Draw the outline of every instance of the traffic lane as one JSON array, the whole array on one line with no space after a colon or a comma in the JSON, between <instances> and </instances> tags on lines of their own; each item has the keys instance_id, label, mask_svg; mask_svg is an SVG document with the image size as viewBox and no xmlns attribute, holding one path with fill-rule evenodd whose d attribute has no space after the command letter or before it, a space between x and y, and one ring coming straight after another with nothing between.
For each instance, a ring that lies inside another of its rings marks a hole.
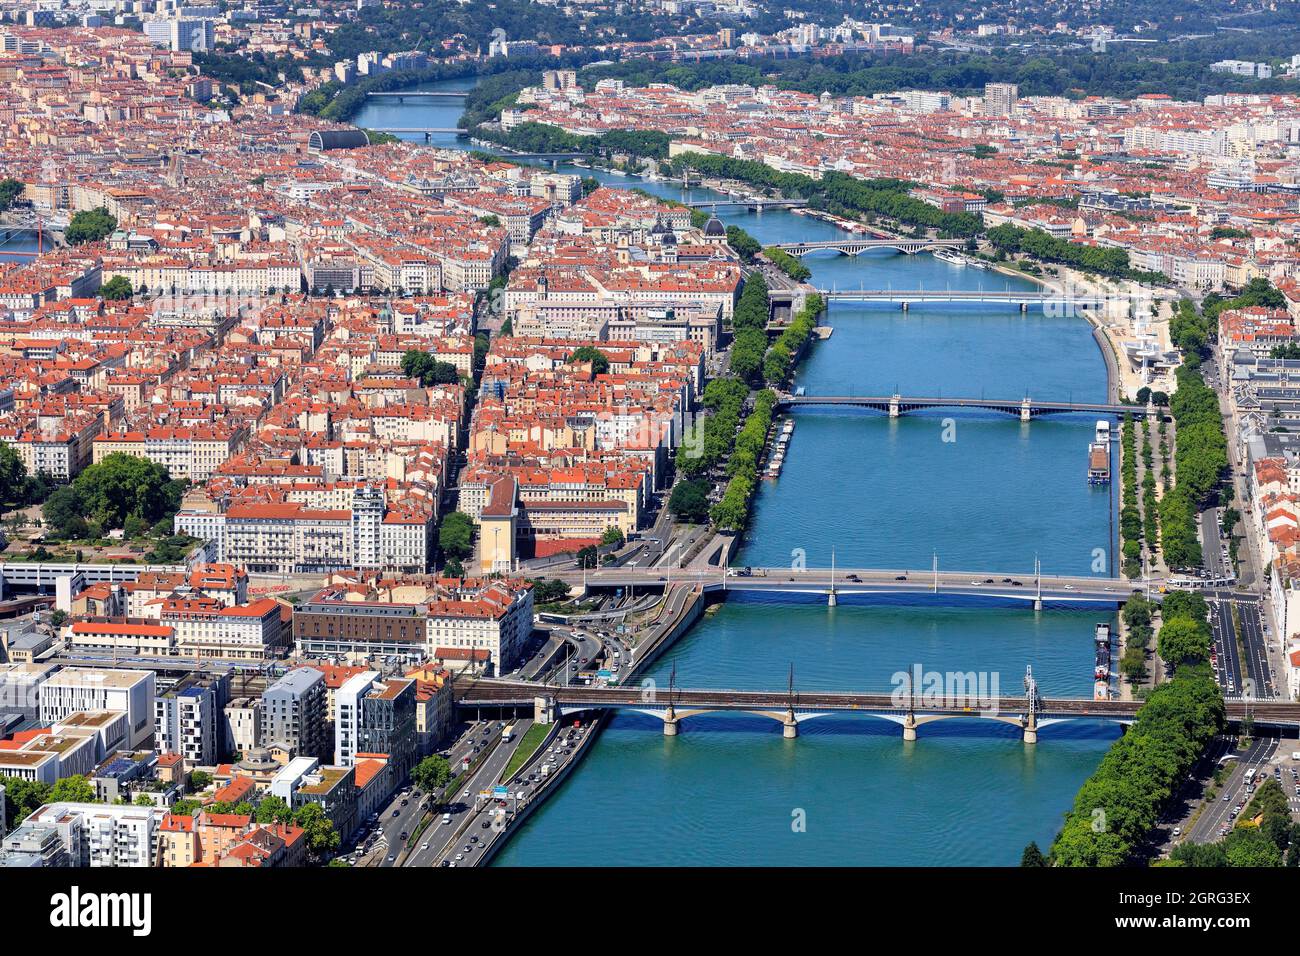
<instances>
[{"instance_id":1,"label":"traffic lane","mask_svg":"<svg viewBox=\"0 0 1300 956\"><path fill-rule=\"evenodd\" d=\"M1230 693L1236 693L1241 686L1240 664L1231 619L1230 606L1224 602L1216 602L1211 604L1211 624L1219 665L1219 677L1221 686Z\"/></svg>"},{"instance_id":2,"label":"traffic lane","mask_svg":"<svg viewBox=\"0 0 1300 956\"><path fill-rule=\"evenodd\" d=\"M1222 827L1236 822L1233 816L1237 806L1245 806L1249 797L1244 790L1245 775L1247 770L1253 767L1257 772L1270 761L1278 746L1277 738L1256 738L1245 752L1240 753L1224 786L1213 802L1207 802L1205 807L1188 837L1198 843L1212 842L1220 838ZM1237 753L1234 747L1228 753Z\"/></svg>"},{"instance_id":3,"label":"traffic lane","mask_svg":"<svg viewBox=\"0 0 1300 956\"><path fill-rule=\"evenodd\" d=\"M449 855L454 856L457 847L463 845L461 841L467 841L471 828L462 829L468 818L477 815L474 807L476 794L495 785L532 722L531 720L516 721L516 733L511 742L499 745L467 782L461 785L457 794L449 799L453 801L441 812L424 832L421 843L406 861L406 866L433 866ZM442 823L442 813L450 814L450 823Z\"/></svg>"},{"instance_id":4,"label":"traffic lane","mask_svg":"<svg viewBox=\"0 0 1300 956\"><path fill-rule=\"evenodd\" d=\"M511 794L524 793L523 801L507 800L505 808L494 802L484 807L476 816L462 837L447 855L452 858L461 853L465 858L455 863L459 866L477 866L482 858L485 845L501 837L502 823L533 799L544 796L546 778L528 779L530 774L540 775L540 767L544 762L551 765L548 778L558 773L571 762L580 759L593 725L589 723L578 727L561 727L542 752L536 756L506 783ZM479 835L479 841L473 842L468 839L472 835ZM465 846L472 848L468 853Z\"/></svg>"},{"instance_id":5,"label":"traffic lane","mask_svg":"<svg viewBox=\"0 0 1300 956\"><path fill-rule=\"evenodd\" d=\"M1255 696L1272 698L1275 694L1267 652L1267 639L1264 633L1259 605L1244 605L1239 609L1244 633L1243 638L1250 666L1251 677L1255 682Z\"/></svg>"},{"instance_id":6,"label":"traffic lane","mask_svg":"<svg viewBox=\"0 0 1300 956\"><path fill-rule=\"evenodd\" d=\"M1222 577L1221 543L1218 533L1217 509L1208 509L1200 514L1201 523L1203 555L1207 569L1215 579Z\"/></svg>"}]
</instances>

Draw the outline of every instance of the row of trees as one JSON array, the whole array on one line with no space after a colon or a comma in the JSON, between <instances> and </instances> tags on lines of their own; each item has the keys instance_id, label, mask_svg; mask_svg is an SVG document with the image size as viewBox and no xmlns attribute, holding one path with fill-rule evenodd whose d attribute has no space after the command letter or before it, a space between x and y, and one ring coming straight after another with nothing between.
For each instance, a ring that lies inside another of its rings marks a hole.
<instances>
[{"instance_id":1,"label":"row of trees","mask_svg":"<svg viewBox=\"0 0 1300 956\"><path fill-rule=\"evenodd\" d=\"M1142 681L1146 675L1146 649L1150 642L1153 632L1152 623L1156 607L1155 603L1146 599L1139 593L1135 593L1125 602L1122 612L1123 621L1127 628L1127 637L1124 651L1119 663L1119 673L1133 684Z\"/></svg>"},{"instance_id":2,"label":"row of trees","mask_svg":"<svg viewBox=\"0 0 1300 956\"><path fill-rule=\"evenodd\" d=\"M462 561L472 555L475 529L474 521L468 514L458 511L452 511L444 516L440 525L438 535L438 543L445 556L444 573L453 577L464 577L465 573Z\"/></svg>"},{"instance_id":3,"label":"row of trees","mask_svg":"<svg viewBox=\"0 0 1300 956\"><path fill-rule=\"evenodd\" d=\"M966 213L946 213L908 194L914 183L897 179L862 179L843 173L831 172L818 179L795 173L785 173L759 161L688 152L679 155L672 160L674 171L681 172L689 168L710 176L742 181L761 190L780 193L788 198L802 198L815 208L872 216L885 216L907 225L935 229L944 234L955 236L976 236L982 228L982 219L978 215Z\"/></svg>"},{"instance_id":4,"label":"row of trees","mask_svg":"<svg viewBox=\"0 0 1300 956\"><path fill-rule=\"evenodd\" d=\"M1120 529L1122 541L1123 572L1131 579L1139 577L1141 573L1142 533L1142 519L1138 507L1136 445L1135 426L1131 416L1126 415L1121 428L1121 477L1122 489L1120 519Z\"/></svg>"},{"instance_id":5,"label":"row of trees","mask_svg":"<svg viewBox=\"0 0 1300 956\"><path fill-rule=\"evenodd\" d=\"M1225 717L1224 703L1218 685L1205 664L1184 664L1176 670L1174 678L1153 690L1125 735L1116 741L1090 778L1083 784L1046 861L1057 866L1119 866L1133 863L1149 832L1158 821L1160 810L1175 792L1212 737L1223 728Z\"/></svg>"},{"instance_id":6,"label":"row of trees","mask_svg":"<svg viewBox=\"0 0 1300 956\"><path fill-rule=\"evenodd\" d=\"M689 478L699 478L724 461L731 452L740 418L749 390L745 383L734 377L715 378L707 384L702 394L701 405L711 413L695 425L695 432L677 448L676 461L677 470Z\"/></svg>"},{"instance_id":7,"label":"row of trees","mask_svg":"<svg viewBox=\"0 0 1300 956\"><path fill-rule=\"evenodd\" d=\"M1166 596L1161 608L1162 625L1159 632L1157 648L1160 656L1165 662L1176 666L1189 662L1204 661L1208 659L1211 639L1211 633L1208 618L1209 609L1205 598L1199 592L1181 591L1171 591Z\"/></svg>"},{"instance_id":8,"label":"row of trees","mask_svg":"<svg viewBox=\"0 0 1300 956\"><path fill-rule=\"evenodd\" d=\"M748 521L750 501L756 488L758 466L766 441L776 399L775 392L764 390L756 396L753 410L736 438L735 447L728 466L731 477L722 499L711 509L710 516L715 525L724 530L736 532L742 531Z\"/></svg>"},{"instance_id":9,"label":"row of trees","mask_svg":"<svg viewBox=\"0 0 1300 956\"><path fill-rule=\"evenodd\" d=\"M1038 260L1058 263L1090 273L1145 282L1164 283L1169 280L1161 274L1131 269L1128 252L1122 249L1078 244L1064 238L1056 238L1041 229L1028 230L1009 224L1002 224L988 230L987 237L996 250L1008 255L1023 254Z\"/></svg>"},{"instance_id":10,"label":"row of trees","mask_svg":"<svg viewBox=\"0 0 1300 956\"><path fill-rule=\"evenodd\" d=\"M1267 779L1260 785L1235 826L1224 838L1205 845L1186 840L1174 849L1169 860L1163 865L1202 867L1281 867L1300 867L1300 825L1292 822L1287 796L1275 779Z\"/></svg>"},{"instance_id":11,"label":"row of trees","mask_svg":"<svg viewBox=\"0 0 1300 956\"><path fill-rule=\"evenodd\" d=\"M1199 369L1199 355L1190 352L1175 373L1177 388L1171 399L1170 409L1176 424L1175 472L1176 486L1162 498L1160 510L1166 564L1173 569L1200 566L1203 559L1200 544L1196 536L1196 514L1216 492L1228 465L1227 447L1217 394L1203 382Z\"/></svg>"},{"instance_id":12,"label":"row of trees","mask_svg":"<svg viewBox=\"0 0 1300 956\"><path fill-rule=\"evenodd\" d=\"M769 246L762 250L765 257L794 281L803 282L810 278L812 274L811 270L797 258L775 246Z\"/></svg>"},{"instance_id":13,"label":"row of trees","mask_svg":"<svg viewBox=\"0 0 1300 956\"><path fill-rule=\"evenodd\" d=\"M732 371L743 380L755 385L759 383L768 346L766 329L769 315L768 287L761 274L754 272L747 279L740 298L734 310L732 322L734 334L731 350L730 366Z\"/></svg>"},{"instance_id":14,"label":"row of trees","mask_svg":"<svg viewBox=\"0 0 1300 956\"><path fill-rule=\"evenodd\" d=\"M814 294L808 297L803 308L793 318L790 324L770 347L764 359L763 370L764 379L769 386L778 386L784 383L791 371L794 362L811 337L816 321L824 306L823 297Z\"/></svg>"}]
</instances>

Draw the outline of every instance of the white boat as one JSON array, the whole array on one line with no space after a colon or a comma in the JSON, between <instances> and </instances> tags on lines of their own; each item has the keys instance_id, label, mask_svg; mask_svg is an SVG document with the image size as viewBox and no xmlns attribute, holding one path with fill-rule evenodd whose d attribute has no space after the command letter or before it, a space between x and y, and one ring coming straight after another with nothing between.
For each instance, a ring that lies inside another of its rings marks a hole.
<instances>
[{"instance_id":1,"label":"white boat","mask_svg":"<svg viewBox=\"0 0 1300 956\"><path fill-rule=\"evenodd\" d=\"M959 266L966 266L966 258L955 252L947 249L939 249L932 252L935 258L948 263Z\"/></svg>"},{"instance_id":2,"label":"white boat","mask_svg":"<svg viewBox=\"0 0 1300 956\"><path fill-rule=\"evenodd\" d=\"M1109 445L1111 432L1110 424L1109 420L1097 420L1095 427L1095 436L1094 443L1098 444Z\"/></svg>"}]
</instances>

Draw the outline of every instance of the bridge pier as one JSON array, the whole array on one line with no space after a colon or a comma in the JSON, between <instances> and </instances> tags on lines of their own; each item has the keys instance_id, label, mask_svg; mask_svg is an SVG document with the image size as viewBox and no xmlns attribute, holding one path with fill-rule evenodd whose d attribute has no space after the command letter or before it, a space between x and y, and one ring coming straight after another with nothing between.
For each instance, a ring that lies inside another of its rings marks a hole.
<instances>
[{"instance_id":1,"label":"bridge pier","mask_svg":"<svg viewBox=\"0 0 1300 956\"><path fill-rule=\"evenodd\" d=\"M534 723L551 725L555 719L555 703L553 699L538 696L534 698Z\"/></svg>"},{"instance_id":2,"label":"bridge pier","mask_svg":"<svg viewBox=\"0 0 1300 956\"><path fill-rule=\"evenodd\" d=\"M1027 397L1021 403L1019 416L1021 422L1030 422L1032 415L1030 401Z\"/></svg>"},{"instance_id":3,"label":"bridge pier","mask_svg":"<svg viewBox=\"0 0 1300 956\"><path fill-rule=\"evenodd\" d=\"M1028 302L1021 302L1019 308L1019 309L1022 314L1027 313L1028 309Z\"/></svg>"},{"instance_id":4,"label":"bridge pier","mask_svg":"<svg viewBox=\"0 0 1300 956\"><path fill-rule=\"evenodd\" d=\"M1023 743L1032 745L1038 743L1037 732L1037 722L1036 715L1031 711L1023 725Z\"/></svg>"},{"instance_id":5,"label":"bridge pier","mask_svg":"<svg viewBox=\"0 0 1300 956\"><path fill-rule=\"evenodd\" d=\"M901 303L901 309L904 313L909 312L909 304L906 300Z\"/></svg>"},{"instance_id":6,"label":"bridge pier","mask_svg":"<svg viewBox=\"0 0 1300 956\"><path fill-rule=\"evenodd\" d=\"M680 719L676 716L674 708L670 705L664 719L664 727L663 732L665 736L676 736L679 732L679 727Z\"/></svg>"},{"instance_id":7,"label":"bridge pier","mask_svg":"<svg viewBox=\"0 0 1300 956\"><path fill-rule=\"evenodd\" d=\"M896 393L890 397L888 413L889 418L896 418L900 417L901 411L900 404L901 396Z\"/></svg>"},{"instance_id":8,"label":"bridge pier","mask_svg":"<svg viewBox=\"0 0 1300 956\"><path fill-rule=\"evenodd\" d=\"M903 725L903 740L906 742L914 742L917 738L917 725L915 715L909 711L906 716Z\"/></svg>"},{"instance_id":9,"label":"bridge pier","mask_svg":"<svg viewBox=\"0 0 1300 956\"><path fill-rule=\"evenodd\" d=\"M1035 597L1033 601L1033 610L1040 613L1043 609L1043 605L1041 597Z\"/></svg>"},{"instance_id":10,"label":"bridge pier","mask_svg":"<svg viewBox=\"0 0 1300 956\"><path fill-rule=\"evenodd\" d=\"M833 587L828 593L828 607L833 608L837 606L837 596Z\"/></svg>"},{"instance_id":11,"label":"bridge pier","mask_svg":"<svg viewBox=\"0 0 1300 956\"><path fill-rule=\"evenodd\" d=\"M786 717L783 723L783 737L786 739L795 739L798 735L798 731L797 722L792 708L787 711Z\"/></svg>"}]
</instances>

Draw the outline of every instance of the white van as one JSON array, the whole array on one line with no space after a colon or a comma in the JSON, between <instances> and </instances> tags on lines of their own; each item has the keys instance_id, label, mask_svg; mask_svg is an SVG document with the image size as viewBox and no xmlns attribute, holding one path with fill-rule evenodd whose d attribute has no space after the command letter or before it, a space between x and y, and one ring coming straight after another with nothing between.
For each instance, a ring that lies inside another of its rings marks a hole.
<instances>
[{"instance_id":1,"label":"white van","mask_svg":"<svg viewBox=\"0 0 1300 956\"><path fill-rule=\"evenodd\" d=\"M452 821L452 818L450 813L445 812L442 816L442 825L450 825Z\"/></svg>"}]
</instances>

